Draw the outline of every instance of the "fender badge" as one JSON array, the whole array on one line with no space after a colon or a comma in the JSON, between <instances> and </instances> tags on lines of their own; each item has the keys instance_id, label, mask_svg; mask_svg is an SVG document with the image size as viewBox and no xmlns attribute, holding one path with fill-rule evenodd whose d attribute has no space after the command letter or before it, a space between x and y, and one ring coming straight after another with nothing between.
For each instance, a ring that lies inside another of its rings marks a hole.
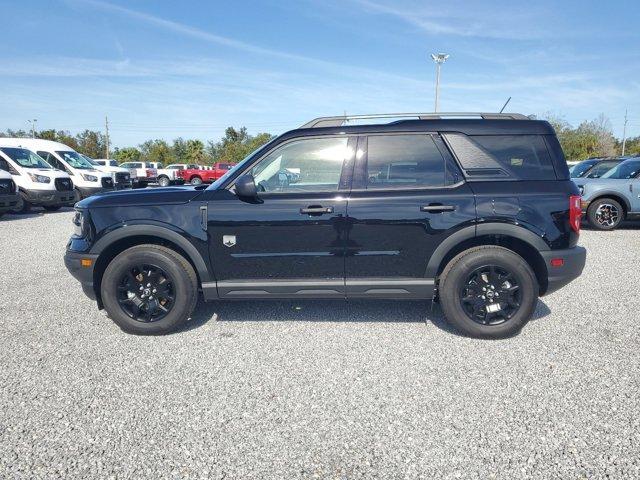
<instances>
[{"instance_id":1,"label":"fender badge","mask_svg":"<svg viewBox=\"0 0 640 480\"><path fill-rule=\"evenodd\" d=\"M236 245L236 236L234 235L223 235L222 242L226 247L232 247Z\"/></svg>"}]
</instances>

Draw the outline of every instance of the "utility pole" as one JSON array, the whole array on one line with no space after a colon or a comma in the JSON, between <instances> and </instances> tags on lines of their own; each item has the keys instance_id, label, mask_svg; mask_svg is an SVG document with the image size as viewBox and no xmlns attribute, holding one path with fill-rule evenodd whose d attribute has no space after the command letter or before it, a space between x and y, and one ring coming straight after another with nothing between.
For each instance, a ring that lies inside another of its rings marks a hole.
<instances>
[{"instance_id":1,"label":"utility pole","mask_svg":"<svg viewBox=\"0 0 640 480\"><path fill-rule=\"evenodd\" d=\"M34 119L32 120L28 120L28 122L31 126L32 139L33 138L35 138L35 127L37 120L38 119Z\"/></svg>"},{"instance_id":2,"label":"utility pole","mask_svg":"<svg viewBox=\"0 0 640 480\"><path fill-rule=\"evenodd\" d=\"M626 131L628 120L627 113L628 115L628 109L625 109L625 117L623 131L622 151L621 154L623 156L625 155L626 141Z\"/></svg>"},{"instance_id":3,"label":"utility pole","mask_svg":"<svg viewBox=\"0 0 640 480\"><path fill-rule=\"evenodd\" d=\"M439 104L439 91L440 75L441 65L448 59L450 55L442 53L435 54L431 54L431 58L436 64L436 73L435 96L435 105L434 112L438 112Z\"/></svg>"},{"instance_id":4,"label":"utility pole","mask_svg":"<svg viewBox=\"0 0 640 480\"><path fill-rule=\"evenodd\" d=\"M106 155L105 159L109 161L109 129L108 118L105 114L105 127L106 135L105 133L106 141Z\"/></svg>"}]
</instances>

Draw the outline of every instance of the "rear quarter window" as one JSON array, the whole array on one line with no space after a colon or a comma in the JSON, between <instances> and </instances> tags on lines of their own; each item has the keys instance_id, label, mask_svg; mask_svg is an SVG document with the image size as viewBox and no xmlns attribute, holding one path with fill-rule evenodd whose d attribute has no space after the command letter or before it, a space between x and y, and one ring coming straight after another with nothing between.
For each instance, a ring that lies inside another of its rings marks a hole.
<instances>
[{"instance_id":1,"label":"rear quarter window","mask_svg":"<svg viewBox=\"0 0 640 480\"><path fill-rule=\"evenodd\" d=\"M445 137L455 153L467 175L473 178L484 179L495 178L525 180L556 180L556 173L544 139L539 135L486 135L468 136L461 134L445 134Z\"/></svg>"}]
</instances>

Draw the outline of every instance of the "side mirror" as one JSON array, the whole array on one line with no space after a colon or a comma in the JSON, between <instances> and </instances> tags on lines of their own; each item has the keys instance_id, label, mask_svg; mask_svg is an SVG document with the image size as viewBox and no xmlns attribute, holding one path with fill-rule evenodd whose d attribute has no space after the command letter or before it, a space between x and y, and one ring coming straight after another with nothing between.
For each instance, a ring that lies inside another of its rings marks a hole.
<instances>
[{"instance_id":1,"label":"side mirror","mask_svg":"<svg viewBox=\"0 0 640 480\"><path fill-rule=\"evenodd\" d=\"M253 199L257 198L257 189L254 178L251 174L245 174L240 177L236 180L235 185L236 194L240 197L249 198Z\"/></svg>"}]
</instances>

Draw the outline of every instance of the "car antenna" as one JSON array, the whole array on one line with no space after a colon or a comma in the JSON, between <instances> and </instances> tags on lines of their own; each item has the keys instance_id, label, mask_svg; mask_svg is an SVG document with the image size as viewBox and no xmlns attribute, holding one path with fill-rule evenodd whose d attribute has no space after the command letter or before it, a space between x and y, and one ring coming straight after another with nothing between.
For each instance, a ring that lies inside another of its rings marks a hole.
<instances>
[{"instance_id":1,"label":"car antenna","mask_svg":"<svg viewBox=\"0 0 640 480\"><path fill-rule=\"evenodd\" d=\"M506 101L501 109L500 109L499 113L503 113L503 112L507 105L510 101L512 97L510 96Z\"/></svg>"}]
</instances>

